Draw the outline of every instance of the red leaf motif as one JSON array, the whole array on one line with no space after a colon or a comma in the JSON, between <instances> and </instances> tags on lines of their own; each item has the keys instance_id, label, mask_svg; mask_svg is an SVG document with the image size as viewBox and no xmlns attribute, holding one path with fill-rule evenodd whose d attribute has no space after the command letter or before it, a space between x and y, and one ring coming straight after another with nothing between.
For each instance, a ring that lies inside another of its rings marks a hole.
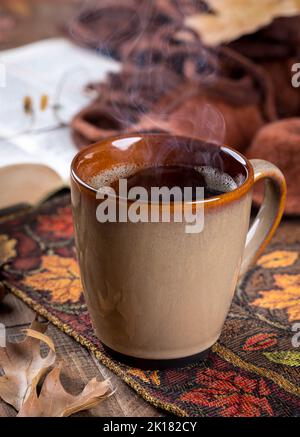
<instances>
[{"instance_id":1,"label":"red leaf motif","mask_svg":"<svg viewBox=\"0 0 300 437\"><path fill-rule=\"evenodd\" d=\"M201 372L199 372L197 378L197 382L201 383L203 380L204 379L211 380L216 377L216 381L220 379L223 380L231 380L232 378L235 374L233 371L223 371L225 372L215 370L210 368L206 369L205 373Z\"/></svg>"},{"instance_id":2,"label":"red leaf motif","mask_svg":"<svg viewBox=\"0 0 300 437\"><path fill-rule=\"evenodd\" d=\"M25 271L33 270L38 268L40 264L40 257L36 257L34 258L20 258L16 259L13 263L13 266L15 270L23 271L27 272Z\"/></svg>"},{"instance_id":3,"label":"red leaf motif","mask_svg":"<svg viewBox=\"0 0 300 437\"><path fill-rule=\"evenodd\" d=\"M266 396L270 394L271 392L264 380L261 379L259 382L259 394L262 396Z\"/></svg>"},{"instance_id":4,"label":"red leaf motif","mask_svg":"<svg viewBox=\"0 0 300 437\"><path fill-rule=\"evenodd\" d=\"M62 207L57 210L56 214L45 216L42 215L37 217L37 227L36 229L38 234L50 238L59 239L61 238L68 239L72 238L74 230L73 229L73 223L72 216L71 207L67 206L66 207Z\"/></svg>"},{"instance_id":5,"label":"red leaf motif","mask_svg":"<svg viewBox=\"0 0 300 437\"><path fill-rule=\"evenodd\" d=\"M180 400L190 402L206 407L218 408L218 415L226 417L234 416L237 417L257 417L263 415L273 415L272 409L268 401L267 396L270 392L265 381L261 379L249 378L232 371L219 371L211 369L203 369L197 373L197 381L200 387L189 392L181 394Z\"/></svg>"},{"instance_id":6,"label":"red leaf motif","mask_svg":"<svg viewBox=\"0 0 300 437\"><path fill-rule=\"evenodd\" d=\"M14 270L23 271L33 270L39 267L40 261L41 250L37 242L31 237L21 232L16 232L12 235L17 241L17 257L12 261L11 266Z\"/></svg>"},{"instance_id":7,"label":"red leaf motif","mask_svg":"<svg viewBox=\"0 0 300 437\"><path fill-rule=\"evenodd\" d=\"M277 344L277 334L275 333L259 333L255 335L250 337L246 340L246 341L243 346L243 350L246 351L256 351L262 349L266 349Z\"/></svg>"},{"instance_id":8,"label":"red leaf motif","mask_svg":"<svg viewBox=\"0 0 300 437\"><path fill-rule=\"evenodd\" d=\"M253 393L257 386L257 381L252 379L246 378L239 375L237 375L234 379L234 383L236 387L242 390L247 393Z\"/></svg>"},{"instance_id":9,"label":"red leaf motif","mask_svg":"<svg viewBox=\"0 0 300 437\"><path fill-rule=\"evenodd\" d=\"M39 250L38 245L34 239L27 235L20 232L19 232L14 235L18 242L18 253L19 257L29 257L34 254Z\"/></svg>"},{"instance_id":10,"label":"red leaf motif","mask_svg":"<svg viewBox=\"0 0 300 437\"><path fill-rule=\"evenodd\" d=\"M55 254L56 254L62 257L72 257L76 258L76 254L74 246L70 245L62 247L56 247L54 250Z\"/></svg>"}]
</instances>

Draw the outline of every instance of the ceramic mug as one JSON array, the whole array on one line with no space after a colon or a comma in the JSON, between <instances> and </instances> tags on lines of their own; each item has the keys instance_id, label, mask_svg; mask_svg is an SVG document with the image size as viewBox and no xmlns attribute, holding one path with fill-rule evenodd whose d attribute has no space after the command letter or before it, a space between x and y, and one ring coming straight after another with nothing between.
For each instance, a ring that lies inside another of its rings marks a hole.
<instances>
[{"instance_id":1,"label":"ceramic mug","mask_svg":"<svg viewBox=\"0 0 300 437\"><path fill-rule=\"evenodd\" d=\"M204 357L212 345L218 340L234 294L238 279L255 261L270 240L276 229L283 213L286 193L286 183L283 175L277 167L267 161L247 159L237 151L225 146L218 146L198 140L162 134L135 134L106 139L83 149L74 158L71 168L71 190L77 252L84 294L95 332L105 347L122 359L138 366L162 368L166 366L178 366ZM96 189L90 183L93 177L121 165L136 166L140 168L161 165L180 165L209 166L227 174L238 183L236 188L223 194L201 201L204 211L204 226L202 232L189 234L184 231L185 223L152 223L112 222L100 223L96 216L97 207L103 200L96 200ZM265 179L265 198L249 230L253 185L261 179Z\"/></svg>"}]
</instances>

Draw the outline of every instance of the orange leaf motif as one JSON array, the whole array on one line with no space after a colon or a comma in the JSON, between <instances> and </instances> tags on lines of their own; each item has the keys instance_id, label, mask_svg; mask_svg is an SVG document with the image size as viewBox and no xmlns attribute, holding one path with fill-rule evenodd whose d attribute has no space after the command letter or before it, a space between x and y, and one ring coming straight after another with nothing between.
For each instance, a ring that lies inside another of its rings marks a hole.
<instances>
[{"instance_id":1,"label":"orange leaf motif","mask_svg":"<svg viewBox=\"0 0 300 437\"><path fill-rule=\"evenodd\" d=\"M158 371L153 371L150 376L151 381L156 385L158 385L159 387L160 383L160 379L158 373Z\"/></svg>"},{"instance_id":2,"label":"orange leaf motif","mask_svg":"<svg viewBox=\"0 0 300 437\"><path fill-rule=\"evenodd\" d=\"M16 256L16 252L15 249L16 243L17 243L15 239L9 239L8 235L3 234L1 235L0 236L0 264L4 264L5 263L10 259Z\"/></svg>"},{"instance_id":3,"label":"orange leaf motif","mask_svg":"<svg viewBox=\"0 0 300 437\"><path fill-rule=\"evenodd\" d=\"M298 253L294 251L274 251L263 256L258 260L257 264L262 267L267 269L274 268L282 267L286 267L290 266L294 264L298 258Z\"/></svg>"},{"instance_id":4,"label":"orange leaf motif","mask_svg":"<svg viewBox=\"0 0 300 437\"><path fill-rule=\"evenodd\" d=\"M24 279L23 284L38 291L49 292L51 295L51 301L57 303L63 304L67 302L77 302L80 298L82 292L82 288L79 273L79 269L76 261L72 258L65 258L54 255L42 256L42 263L40 271L29 276Z\"/></svg>"},{"instance_id":5,"label":"orange leaf motif","mask_svg":"<svg viewBox=\"0 0 300 437\"><path fill-rule=\"evenodd\" d=\"M261 296L252 303L252 305L272 310L278 310L286 309L288 316L288 320L291 322L298 320L300 320L300 274L296 275L282 274L274 275L275 283L280 289L276 289L265 291L259 291Z\"/></svg>"},{"instance_id":6,"label":"orange leaf motif","mask_svg":"<svg viewBox=\"0 0 300 437\"><path fill-rule=\"evenodd\" d=\"M144 371L136 368L133 368L128 370L128 373L134 376L139 378L139 379L145 383L149 383L150 381L148 377L146 375Z\"/></svg>"},{"instance_id":7,"label":"orange leaf motif","mask_svg":"<svg viewBox=\"0 0 300 437\"><path fill-rule=\"evenodd\" d=\"M138 378L145 383L149 383L148 384L152 382L155 385L159 386L160 384L160 379L157 371L146 372L140 369L136 368L133 368L128 370L128 374L130 374ZM148 376L145 374L148 373Z\"/></svg>"}]
</instances>

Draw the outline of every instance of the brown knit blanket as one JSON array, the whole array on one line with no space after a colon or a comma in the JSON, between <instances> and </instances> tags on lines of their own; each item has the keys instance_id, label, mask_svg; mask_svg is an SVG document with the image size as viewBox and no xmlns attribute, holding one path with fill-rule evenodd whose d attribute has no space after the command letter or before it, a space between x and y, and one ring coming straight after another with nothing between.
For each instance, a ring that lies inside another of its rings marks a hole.
<instances>
[{"instance_id":1,"label":"brown knit blanket","mask_svg":"<svg viewBox=\"0 0 300 437\"><path fill-rule=\"evenodd\" d=\"M286 135L287 142L282 142L282 125L272 124L268 132L271 136L264 139L264 144L257 150L260 139L256 139L262 127L281 118L298 117L300 109L300 91L291 85L291 65L299 59L300 17L277 19L268 27L225 46L212 49L203 46L199 37L183 25L184 17L207 9L204 1L166 0L123 0L121 5L115 0L102 0L80 14L72 27L72 34L75 40L123 62L121 73L111 73L106 81L87 85L98 94L94 101L74 118L72 125L75 142L79 147L111 135L135 131L170 132L177 134L199 136L211 141L224 142L249 155L253 156L251 143L255 139L255 156L274 161L285 171L289 184L296 184L295 178L290 181L289 168L278 152L272 154L280 137L280 148L284 147L284 153L295 153L295 147L288 142L290 136ZM288 197L286 213L300 213L300 206ZM295 165L300 170L300 159L295 159ZM284 129L290 124L287 120Z\"/></svg>"}]
</instances>

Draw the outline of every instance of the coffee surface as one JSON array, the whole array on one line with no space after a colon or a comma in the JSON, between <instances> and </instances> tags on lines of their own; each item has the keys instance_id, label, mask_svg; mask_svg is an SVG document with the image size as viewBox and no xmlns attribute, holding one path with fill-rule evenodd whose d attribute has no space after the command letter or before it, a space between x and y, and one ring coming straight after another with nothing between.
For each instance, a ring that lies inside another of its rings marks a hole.
<instances>
[{"instance_id":1,"label":"coffee surface","mask_svg":"<svg viewBox=\"0 0 300 437\"><path fill-rule=\"evenodd\" d=\"M112 187L118 194L119 188L119 179L127 179L127 190L136 187L144 187L150 197L152 187L166 187L170 189L174 187L179 187L184 195L184 188L192 187L192 198L183 200L197 200L196 187L204 187L204 197L205 199L220 195L235 189L243 182L242 180L234 179L228 174L216 168L208 166L191 166L179 165L157 166L139 168L132 164L123 164L104 171L98 174L89 180L90 185L97 190L107 186Z\"/></svg>"},{"instance_id":2,"label":"coffee surface","mask_svg":"<svg viewBox=\"0 0 300 437\"><path fill-rule=\"evenodd\" d=\"M184 194L184 188L191 187L192 189L192 200L196 200L196 187L204 187L204 197L207 198L222 194L225 191L221 191L207 185L205 178L202 174L193 167L173 165L175 166L159 166L146 168L139 170L128 178L127 182L128 184L128 189L135 187L142 187L146 189L149 196L151 193L151 187L166 187L170 189L174 187L179 187Z\"/></svg>"}]
</instances>

